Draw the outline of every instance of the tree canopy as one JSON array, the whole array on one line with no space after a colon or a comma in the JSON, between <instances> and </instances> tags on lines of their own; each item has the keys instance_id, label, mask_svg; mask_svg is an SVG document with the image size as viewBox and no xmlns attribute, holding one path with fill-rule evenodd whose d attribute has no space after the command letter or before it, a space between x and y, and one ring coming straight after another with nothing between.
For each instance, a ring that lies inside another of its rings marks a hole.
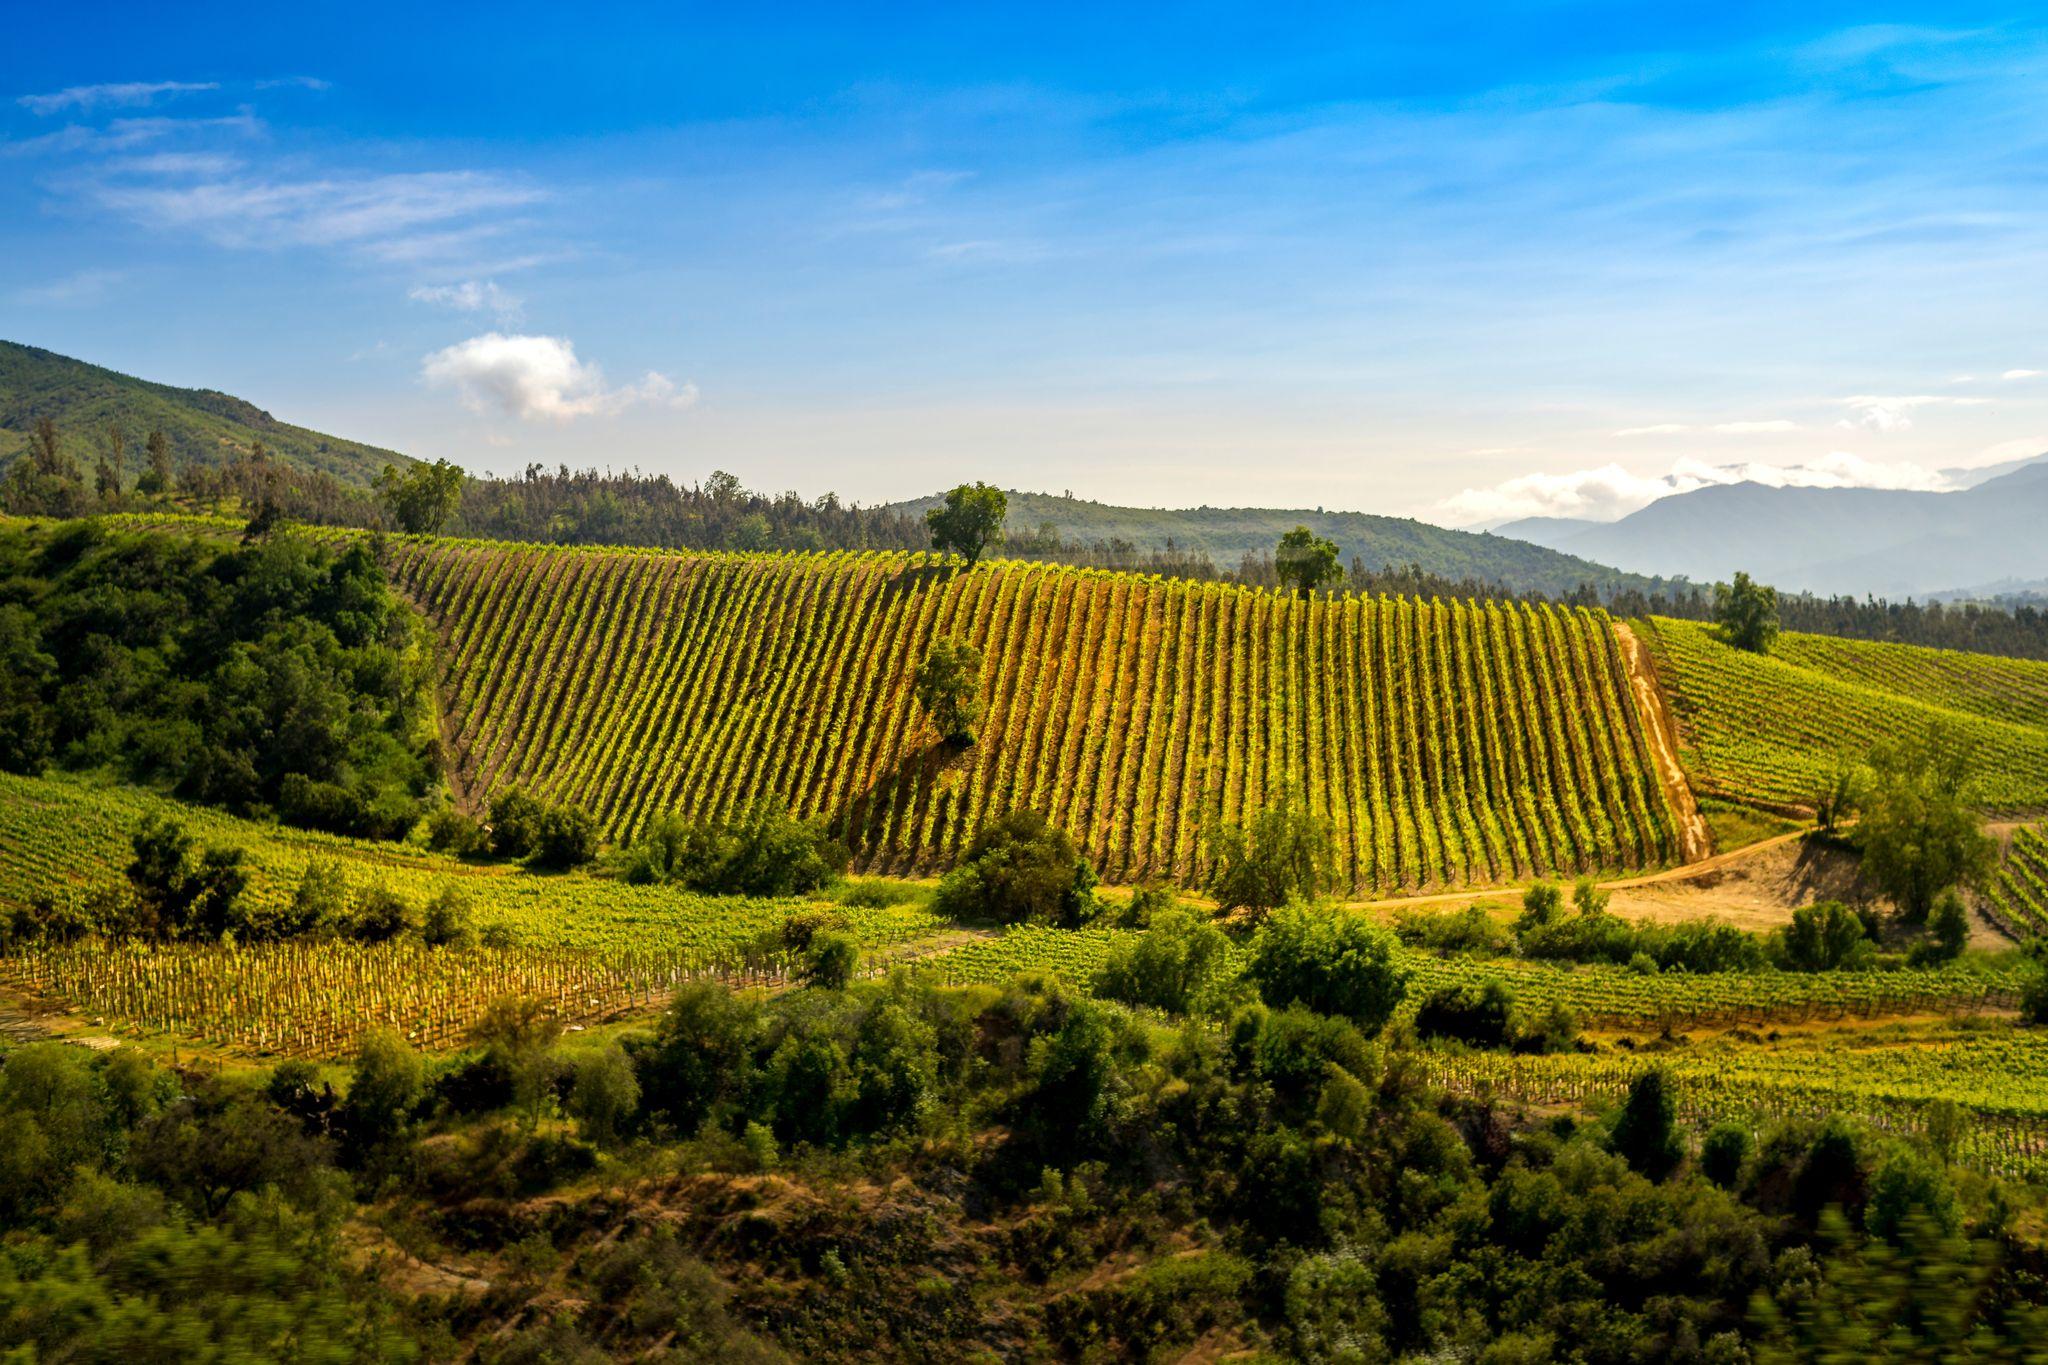
<instances>
[{"instance_id":1,"label":"tree canopy","mask_svg":"<svg viewBox=\"0 0 2048 1365\"><path fill-rule=\"evenodd\" d=\"M935 550L960 555L970 565L976 563L986 548L1000 538L1007 511L1007 497L1001 489L982 482L958 485L946 494L943 505L926 511L926 520Z\"/></svg>"},{"instance_id":2,"label":"tree canopy","mask_svg":"<svg viewBox=\"0 0 2048 1365\"><path fill-rule=\"evenodd\" d=\"M1748 573L1737 571L1732 584L1716 583L1714 591L1714 617L1726 641L1737 648L1756 653L1767 653L1780 631L1778 597L1775 588L1754 582Z\"/></svg>"},{"instance_id":3,"label":"tree canopy","mask_svg":"<svg viewBox=\"0 0 2048 1365\"><path fill-rule=\"evenodd\" d=\"M1338 547L1330 540L1316 536L1307 526L1298 525L1280 537L1275 557L1275 567L1281 581L1305 597L1319 589L1343 580L1344 573L1340 566Z\"/></svg>"}]
</instances>

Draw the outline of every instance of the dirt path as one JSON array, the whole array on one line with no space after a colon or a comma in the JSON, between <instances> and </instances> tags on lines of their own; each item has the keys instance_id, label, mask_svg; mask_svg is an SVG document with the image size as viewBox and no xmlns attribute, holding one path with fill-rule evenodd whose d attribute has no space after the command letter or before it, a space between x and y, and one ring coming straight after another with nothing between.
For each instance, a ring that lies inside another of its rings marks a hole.
<instances>
[{"instance_id":1,"label":"dirt path","mask_svg":"<svg viewBox=\"0 0 2048 1365\"><path fill-rule=\"evenodd\" d=\"M1613 891L1634 889L1668 883L1679 883L1709 875L1767 853L1803 837L1807 831L1795 830L1734 850L1659 872L1600 882L1601 888ZM1371 910L1389 910L1451 904L1465 904L1494 896L1515 895L1527 888L1525 883L1488 887L1474 887L1456 891L1371 901L1351 902L1354 907Z\"/></svg>"},{"instance_id":2,"label":"dirt path","mask_svg":"<svg viewBox=\"0 0 2048 1365\"><path fill-rule=\"evenodd\" d=\"M1678 818L1682 860L1687 864L1697 864L1713 853L1712 833L1703 817L1676 754L1676 728L1642 644L1630 626L1617 620L1613 625L1640 713L1644 716L1646 732L1667 800Z\"/></svg>"}]
</instances>

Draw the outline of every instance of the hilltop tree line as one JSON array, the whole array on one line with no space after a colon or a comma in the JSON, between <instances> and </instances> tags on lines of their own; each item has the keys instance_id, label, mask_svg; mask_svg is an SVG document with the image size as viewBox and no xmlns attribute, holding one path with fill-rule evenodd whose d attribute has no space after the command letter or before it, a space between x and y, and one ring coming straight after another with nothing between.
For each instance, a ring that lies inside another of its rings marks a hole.
<instances>
[{"instance_id":1,"label":"hilltop tree line","mask_svg":"<svg viewBox=\"0 0 2048 1365\"><path fill-rule=\"evenodd\" d=\"M668 476L533 465L514 478L473 477L445 460L392 469L369 490L272 458L260 443L217 466L178 457L160 431L137 440L119 428L69 437L44 418L0 485L0 511L57 518L154 508L230 511L267 523L278 520L549 543L762 551L921 550L941 543L929 518L844 502L831 492L815 499L747 490L735 475L717 470L701 484L679 483ZM1373 564L1297 527L1305 542L1284 542L1229 566L1172 542L1146 549L1127 541L1067 539L1052 522L1032 529L1009 528L987 485L961 485L979 499L934 509L976 541L970 560L997 547L1009 557L1273 589L1315 589L1386 595L1539 602L1553 599L1475 577L1449 578L1411 565ZM1952 605L1780 593L1777 614L1784 630L1966 650L2021 658L2048 659L2048 611L2032 600ZM1718 620L1715 589L1680 579L1651 579L1649 588L1584 585L1561 599L1574 605L1603 606L1620 616L1665 615L1691 620Z\"/></svg>"}]
</instances>

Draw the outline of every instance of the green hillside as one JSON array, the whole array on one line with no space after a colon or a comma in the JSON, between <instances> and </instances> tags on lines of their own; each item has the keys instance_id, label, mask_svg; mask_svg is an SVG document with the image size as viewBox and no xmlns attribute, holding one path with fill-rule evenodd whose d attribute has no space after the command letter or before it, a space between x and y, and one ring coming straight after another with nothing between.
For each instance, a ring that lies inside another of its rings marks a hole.
<instances>
[{"instance_id":1,"label":"green hillside","mask_svg":"<svg viewBox=\"0 0 2048 1365\"><path fill-rule=\"evenodd\" d=\"M275 458L354 484L366 485L386 463L406 461L405 455L284 423L246 400L212 390L183 389L146 381L30 346L0 340L0 466L24 450L34 423L45 416L55 421L66 448L87 470L104 447L108 427L119 427L126 439L130 476L140 467L142 442L151 429L163 430L177 459L221 466L259 440Z\"/></svg>"},{"instance_id":2,"label":"green hillside","mask_svg":"<svg viewBox=\"0 0 2048 1365\"><path fill-rule=\"evenodd\" d=\"M1974 741L1977 795L1992 810L2017 811L2048 809L2048 663L2005 659L1946 650L1785 633L1766 657L1722 644L1713 628L1699 623L1657 618L1637 624L1680 725L1683 759L1695 788L1706 795L1779 805L1807 805L1841 754L1860 759L1879 741L1944 723Z\"/></svg>"},{"instance_id":3,"label":"green hillside","mask_svg":"<svg viewBox=\"0 0 2048 1365\"><path fill-rule=\"evenodd\" d=\"M1346 564L1355 556L1371 571L1417 564L1429 574L1505 584L1517 591L1563 595L1589 582L1603 589L1655 590L1658 581L1532 544L1499 536L1446 529L1411 519L1322 509L1198 508L1170 509L1121 507L1065 496L1009 491L1008 526L1013 533L1033 533L1049 523L1063 540L1087 542L1123 540L1144 551L1164 548L1168 540L1182 550L1204 553L1220 568L1234 568L1245 554L1269 555L1283 532L1302 524L1337 544ZM942 500L935 494L889 508L919 515Z\"/></svg>"}]
</instances>

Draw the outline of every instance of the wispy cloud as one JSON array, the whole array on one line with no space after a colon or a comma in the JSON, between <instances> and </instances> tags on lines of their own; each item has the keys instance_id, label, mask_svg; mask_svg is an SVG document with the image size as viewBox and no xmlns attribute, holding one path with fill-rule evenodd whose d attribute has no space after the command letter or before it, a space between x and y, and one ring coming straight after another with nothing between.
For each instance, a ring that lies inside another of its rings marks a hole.
<instances>
[{"instance_id":1,"label":"wispy cloud","mask_svg":"<svg viewBox=\"0 0 2048 1365\"><path fill-rule=\"evenodd\" d=\"M314 91L324 91L332 88L332 81L317 77L301 75L257 80L254 84L257 90L267 90L283 88L299 88Z\"/></svg>"},{"instance_id":2,"label":"wispy cloud","mask_svg":"<svg viewBox=\"0 0 2048 1365\"><path fill-rule=\"evenodd\" d=\"M2043 375L2043 371L2035 369L2010 369L2003 372L2001 378L2005 380L2022 380L2034 378Z\"/></svg>"},{"instance_id":3,"label":"wispy cloud","mask_svg":"<svg viewBox=\"0 0 2048 1365\"><path fill-rule=\"evenodd\" d=\"M1978 397L1921 394L1917 395L1855 395L1839 400L1850 411L1835 424L1842 429L1862 429L1882 433L1904 431L1913 425L1912 412L1923 407L1965 407L1982 405L1988 400Z\"/></svg>"},{"instance_id":4,"label":"wispy cloud","mask_svg":"<svg viewBox=\"0 0 2048 1365\"><path fill-rule=\"evenodd\" d=\"M523 301L491 280L466 280L449 284L415 286L407 294L411 300L466 312L489 312L502 320L515 321L523 312Z\"/></svg>"},{"instance_id":5,"label":"wispy cloud","mask_svg":"<svg viewBox=\"0 0 2048 1365\"><path fill-rule=\"evenodd\" d=\"M102 302L117 284L126 277L123 271L105 268L85 268L47 283L17 291L14 296L18 302L62 307L84 307Z\"/></svg>"},{"instance_id":6,"label":"wispy cloud","mask_svg":"<svg viewBox=\"0 0 2048 1365\"><path fill-rule=\"evenodd\" d=\"M154 81L81 85L49 93L20 96L17 103L39 117L70 110L88 112L105 107L135 107L148 105L161 97L218 90L218 82Z\"/></svg>"},{"instance_id":7,"label":"wispy cloud","mask_svg":"<svg viewBox=\"0 0 2048 1365\"><path fill-rule=\"evenodd\" d=\"M579 359L569 338L534 335L509 335L493 332L471 338L428 355L422 363L421 377L429 386L451 388L465 407L476 413L502 412L523 421L539 420L560 423L583 417L615 414L633 406L653 403L678 408L691 406L699 397L694 384L677 385L666 376L650 370L638 383L617 387L609 386L597 364Z\"/></svg>"}]
</instances>

